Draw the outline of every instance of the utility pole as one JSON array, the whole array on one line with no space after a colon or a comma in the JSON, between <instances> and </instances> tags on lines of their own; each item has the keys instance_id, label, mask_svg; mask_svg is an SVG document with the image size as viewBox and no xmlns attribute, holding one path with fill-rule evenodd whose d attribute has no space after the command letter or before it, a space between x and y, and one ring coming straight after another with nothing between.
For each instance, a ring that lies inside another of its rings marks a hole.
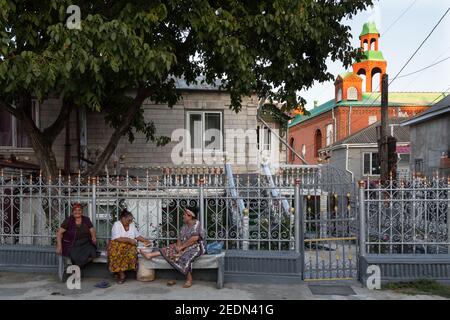
<instances>
[{"instance_id":1,"label":"utility pole","mask_svg":"<svg viewBox=\"0 0 450 320\"><path fill-rule=\"evenodd\" d=\"M379 154L380 168L380 176L381 184L385 184L389 179L389 167L388 132L388 77L387 73L382 75L381 92L381 125L379 138L378 143Z\"/></svg>"}]
</instances>

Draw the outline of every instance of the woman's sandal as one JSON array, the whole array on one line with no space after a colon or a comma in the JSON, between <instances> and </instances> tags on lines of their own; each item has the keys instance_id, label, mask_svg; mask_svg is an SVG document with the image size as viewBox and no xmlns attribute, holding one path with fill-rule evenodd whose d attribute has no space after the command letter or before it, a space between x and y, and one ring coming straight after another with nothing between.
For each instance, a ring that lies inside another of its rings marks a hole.
<instances>
[{"instance_id":1,"label":"woman's sandal","mask_svg":"<svg viewBox=\"0 0 450 320\"><path fill-rule=\"evenodd\" d=\"M192 286L192 282L188 281L186 281L182 287L185 288L190 288Z\"/></svg>"}]
</instances>

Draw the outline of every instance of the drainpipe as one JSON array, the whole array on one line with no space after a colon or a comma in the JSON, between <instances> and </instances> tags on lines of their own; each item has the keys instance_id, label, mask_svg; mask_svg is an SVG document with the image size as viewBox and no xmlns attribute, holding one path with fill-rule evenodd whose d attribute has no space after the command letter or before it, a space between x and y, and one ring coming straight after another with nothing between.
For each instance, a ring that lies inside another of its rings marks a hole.
<instances>
[{"instance_id":1,"label":"drainpipe","mask_svg":"<svg viewBox=\"0 0 450 320\"><path fill-rule=\"evenodd\" d=\"M351 133L351 118L352 106L349 107L348 122L348 137Z\"/></svg>"},{"instance_id":2,"label":"drainpipe","mask_svg":"<svg viewBox=\"0 0 450 320\"><path fill-rule=\"evenodd\" d=\"M348 155L349 150L349 146L348 144L344 145L346 146L346 153L345 166L345 170L349 173L351 174L352 183L354 180L354 174L353 172L349 170L348 165L349 158Z\"/></svg>"},{"instance_id":3,"label":"drainpipe","mask_svg":"<svg viewBox=\"0 0 450 320\"><path fill-rule=\"evenodd\" d=\"M334 122L333 127L333 143L337 141L337 122L334 111L335 107L336 106L333 106L332 110L332 114L333 124Z\"/></svg>"}]
</instances>

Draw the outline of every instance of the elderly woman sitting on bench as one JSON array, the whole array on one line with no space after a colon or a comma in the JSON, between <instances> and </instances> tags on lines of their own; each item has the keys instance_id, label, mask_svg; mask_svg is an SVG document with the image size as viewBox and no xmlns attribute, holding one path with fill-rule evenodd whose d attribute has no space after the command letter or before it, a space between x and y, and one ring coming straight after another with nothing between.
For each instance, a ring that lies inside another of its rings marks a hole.
<instances>
[{"instance_id":1,"label":"elderly woman sitting on bench","mask_svg":"<svg viewBox=\"0 0 450 320\"><path fill-rule=\"evenodd\" d=\"M205 239L205 233L200 224L195 213L191 210L185 209L183 215L183 221L184 223L180 231L179 237L176 243L163 248L158 251L150 252L145 252L145 250L140 250L140 252L146 259L150 259L162 255L174 269L186 276L186 281L182 288L188 288L192 286L192 264L194 260L206 252Z\"/></svg>"},{"instance_id":2,"label":"elderly woman sitting on bench","mask_svg":"<svg viewBox=\"0 0 450 320\"><path fill-rule=\"evenodd\" d=\"M133 221L134 219L133 214L125 209L120 213L119 220L114 223L111 233L111 240L108 249L109 270L116 275L118 284L123 284L125 281L125 272L131 270L137 270L138 261L137 258L137 245L138 241L143 242L145 246L150 246L150 241L141 236L136 227Z\"/></svg>"}]
</instances>

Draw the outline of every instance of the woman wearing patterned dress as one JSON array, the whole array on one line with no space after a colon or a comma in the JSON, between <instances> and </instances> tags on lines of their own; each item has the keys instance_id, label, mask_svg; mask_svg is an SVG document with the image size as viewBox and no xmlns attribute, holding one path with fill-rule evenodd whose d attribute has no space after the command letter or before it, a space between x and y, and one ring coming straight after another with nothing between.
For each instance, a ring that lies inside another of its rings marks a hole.
<instances>
[{"instance_id":1,"label":"woman wearing patterned dress","mask_svg":"<svg viewBox=\"0 0 450 320\"><path fill-rule=\"evenodd\" d=\"M173 268L186 276L186 281L182 288L188 288L192 286L192 264L195 259L205 253L205 233L198 220L195 213L185 208L183 215L183 221L184 223L180 231L179 237L176 243L163 248L158 251L152 252L147 252L144 250L140 250L140 252L147 260L162 255Z\"/></svg>"},{"instance_id":2,"label":"woman wearing patterned dress","mask_svg":"<svg viewBox=\"0 0 450 320\"><path fill-rule=\"evenodd\" d=\"M139 241L143 242L145 246L150 246L150 241L141 236L138 231L133 222L134 218L131 212L123 210L119 216L119 220L114 223L111 234L111 239L108 250L108 260L110 273L111 272L116 274L118 284L123 284L125 280L125 271L133 270L137 270L137 242Z\"/></svg>"}]
</instances>

